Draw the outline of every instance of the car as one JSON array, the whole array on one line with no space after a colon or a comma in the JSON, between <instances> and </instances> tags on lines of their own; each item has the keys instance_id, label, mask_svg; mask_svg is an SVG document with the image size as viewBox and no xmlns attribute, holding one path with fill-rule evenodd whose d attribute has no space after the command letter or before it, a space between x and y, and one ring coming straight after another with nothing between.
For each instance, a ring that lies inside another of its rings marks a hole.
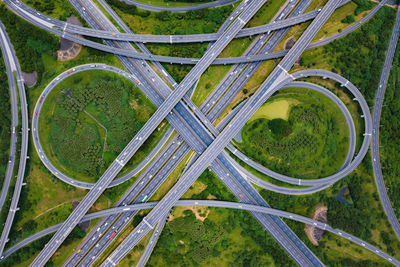
<instances>
[{"instance_id":1,"label":"car","mask_svg":"<svg viewBox=\"0 0 400 267\"><path fill-rule=\"evenodd\" d=\"M243 198L243 195L241 194L238 195L240 196L238 197Z\"/></svg>"},{"instance_id":2,"label":"car","mask_svg":"<svg viewBox=\"0 0 400 267\"><path fill-rule=\"evenodd\" d=\"M35 114L36 117L38 115L36 111Z\"/></svg>"}]
</instances>

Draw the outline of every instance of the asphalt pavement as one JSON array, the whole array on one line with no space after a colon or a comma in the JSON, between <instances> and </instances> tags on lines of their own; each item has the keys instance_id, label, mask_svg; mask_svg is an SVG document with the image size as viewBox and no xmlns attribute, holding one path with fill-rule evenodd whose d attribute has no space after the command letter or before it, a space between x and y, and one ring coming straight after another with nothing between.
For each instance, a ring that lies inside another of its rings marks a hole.
<instances>
[{"instance_id":1,"label":"asphalt pavement","mask_svg":"<svg viewBox=\"0 0 400 267\"><path fill-rule=\"evenodd\" d=\"M380 79L378 88L376 93L372 119L373 128L372 135L371 151L372 157L372 163L375 180L382 205L388 219L398 239L400 240L400 226L399 221L394 211L390 201L384 181L380 162L379 143L379 136L380 120L384 96L389 76L399 37L400 23L400 7L397 11L396 21L392 33L388 48L386 52L386 56Z\"/></svg>"},{"instance_id":2,"label":"asphalt pavement","mask_svg":"<svg viewBox=\"0 0 400 267\"><path fill-rule=\"evenodd\" d=\"M369 250L373 253L396 266L400 266L400 261L384 252L380 249L358 238L339 229L336 229L325 223L306 217L296 214L271 208L254 205L232 202L212 200L178 200L175 204L176 207L198 206L199 207L217 207L253 211L270 214L316 227L325 231L328 231L338 236L346 239L353 243L357 244L361 247ZM80 222L83 222L99 218L113 214L127 212L135 210L150 209L155 207L159 202L148 202L145 203L130 205L122 207L117 207L96 212L85 215ZM60 228L61 224L57 224L39 232L23 240L5 252L3 255L7 257L30 243L56 231Z\"/></svg>"},{"instance_id":3,"label":"asphalt pavement","mask_svg":"<svg viewBox=\"0 0 400 267\"><path fill-rule=\"evenodd\" d=\"M7 44L3 44L3 46L8 46L8 52L5 61L14 62L10 64L15 68L15 74L17 82L18 91L20 103L20 108L22 125L21 132L22 130L22 135L20 155L18 170L16 182L9 211L7 217L0 239L0 255L2 254L5 246L8 241L8 236L11 229L12 223L15 216L15 213L19 210L18 205L21 189L24 184L23 179L24 177L27 157L28 143L29 134L28 133L29 129L28 122L28 109L25 91L23 78L19 63L12 45L8 36L4 29L2 23L0 29L2 37L2 42L7 42Z\"/></svg>"}]
</instances>

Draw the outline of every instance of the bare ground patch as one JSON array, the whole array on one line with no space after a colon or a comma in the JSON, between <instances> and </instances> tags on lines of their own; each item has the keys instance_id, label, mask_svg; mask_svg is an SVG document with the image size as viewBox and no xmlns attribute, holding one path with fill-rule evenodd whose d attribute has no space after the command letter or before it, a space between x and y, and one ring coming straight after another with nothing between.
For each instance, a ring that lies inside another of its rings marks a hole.
<instances>
[{"instance_id":1,"label":"bare ground patch","mask_svg":"<svg viewBox=\"0 0 400 267\"><path fill-rule=\"evenodd\" d=\"M310 225L306 225L305 227L305 231L309 240L316 246L320 245L318 244L319 240L323 237L324 230L315 227ZM327 210L328 210L327 206L324 206L320 205L319 207L318 205L314 213L313 220L316 220L322 222L327 223Z\"/></svg>"}]
</instances>

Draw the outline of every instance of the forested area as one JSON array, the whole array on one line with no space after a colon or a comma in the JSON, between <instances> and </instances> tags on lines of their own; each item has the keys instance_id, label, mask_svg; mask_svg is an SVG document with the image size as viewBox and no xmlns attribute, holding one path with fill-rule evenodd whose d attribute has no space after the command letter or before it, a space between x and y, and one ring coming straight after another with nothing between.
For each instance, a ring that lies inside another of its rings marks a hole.
<instances>
[{"instance_id":1,"label":"forested area","mask_svg":"<svg viewBox=\"0 0 400 267\"><path fill-rule=\"evenodd\" d=\"M5 68L4 59L0 53L0 189L3 183L8 162L9 150L10 144L11 122L11 108L7 73Z\"/></svg>"},{"instance_id":2,"label":"forested area","mask_svg":"<svg viewBox=\"0 0 400 267\"><path fill-rule=\"evenodd\" d=\"M6 9L5 5L0 4L0 19L6 27L7 32L10 38L17 55L22 71L27 72L31 72L36 71L38 74L38 83L40 83L41 77L44 70L44 63L42 57L42 53L54 53L59 47L58 38L39 28L21 19L14 14ZM8 29L16 29L12 31Z\"/></svg>"},{"instance_id":3,"label":"forested area","mask_svg":"<svg viewBox=\"0 0 400 267\"><path fill-rule=\"evenodd\" d=\"M331 43L324 46L324 53L329 56L328 63L334 67L333 72L340 72L343 76L354 84L360 90L370 106L372 106L375 93L379 80L381 71L385 57L385 53L394 23L395 19L395 14L394 10L388 7L383 7L371 20L356 31L351 33L344 38L339 39ZM370 1L362 0L359 8L369 9L363 5L369 3L368 5L372 4ZM355 2L358 4L358 0Z\"/></svg>"},{"instance_id":4,"label":"forested area","mask_svg":"<svg viewBox=\"0 0 400 267\"><path fill-rule=\"evenodd\" d=\"M92 80L82 80L82 76L72 77L75 88L65 88L58 94L57 105L51 120L51 126L48 140L57 159L66 167L93 177L100 174L125 146L142 126L150 115L152 108L145 108L144 97L120 80L106 75L104 76L97 76Z\"/></svg>"},{"instance_id":5,"label":"forested area","mask_svg":"<svg viewBox=\"0 0 400 267\"><path fill-rule=\"evenodd\" d=\"M62 0L26 0L25 3L33 7L34 9L39 11L54 18L57 18L64 21L72 14L73 14L78 17L79 17L78 13L68 1Z\"/></svg>"},{"instance_id":6,"label":"forested area","mask_svg":"<svg viewBox=\"0 0 400 267\"><path fill-rule=\"evenodd\" d=\"M345 136L341 136L339 132L338 111L332 110L324 104L315 102L310 103L302 103L291 107L288 120L259 118L247 123L242 131L242 142L237 145L245 154L264 166L283 174L304 178L316 178L326 175L335 171L331 160L334 159L340 165L343 159L335 156L339 156L338 151L349 139Z\"/></svg>"},{"instance_id":7,"label":"forested area","mask_svg":"<svg viewBox=\"0 0 400 267\"><path fill-rule=\"evenodd\" d=\"M384 97L384 102L382 110L381 120L380 122L381 126L379 130L380 150L382 169L385 184L389 198L392 204L397 217L400 218L400 147L400 47L398 42L395 55Z\"/></svg>"},{"instance_id":8,"label":"forested area","mask_svg":"<svg viewBox=\"0 0 400 267\"><path fill-rule=\"evenodd\" d=\"M261 190L261 194L273 208L284 210L300 214L304 216L311 217L314 211L315 207L322 204L328 207L328 224L335 228L341 229L358 237L382 248L391 255L395 255L400 248L395 236L390 236L392 232L385 230L390 228L389 224L382 210L374 207L380 207L379 198L377 193L369 189L373 182L373 177L354 172L348 176L331 186L331 189L304 196L292 196L280 194L265 190ZM332 236L322 238L317 247L310 243L304 231L304 224L286 220L288 224L294 231L323 262L329 265L340 262L342 267L345 262L353 262L346 255L342 255L338 258L332 259L332 245L327 246L326 243L332 244ZM352 202L352 204L347 204L338 201L335 197L339 190L347 185ZM365 173L372 168L369 157L367 157L362 163L360 167ZM364 266L361 264L366 264L366 266L375 266L379 263L368 260L359 262L358 260L350 266ZM341 241L336 241L338 247L345 246L348 242L341 239ZM373 234L379 230L379 235L378 239L381 243L380 245L373 241L377 239ZM382 243L387 246L382 247Z\"/></svg>"}]
</instances>

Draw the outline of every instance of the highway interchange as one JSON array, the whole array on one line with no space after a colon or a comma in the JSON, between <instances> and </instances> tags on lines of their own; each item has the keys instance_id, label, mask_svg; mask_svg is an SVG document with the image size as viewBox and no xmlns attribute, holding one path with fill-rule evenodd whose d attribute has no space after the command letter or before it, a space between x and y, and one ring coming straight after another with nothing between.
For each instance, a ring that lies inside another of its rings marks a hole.
<instances>
[{"instance_id":1,"label":"highway interchange","mask_svg":"<svg viewBox=\"0 0 400 267\"><path fill-rule=\"evenodd\" d=\"M202 59L196 59L195 66L189 74L179 85L163 70L161 65L156 66L175 90L173 92L156 73L150 74L139 70L148 63L123 57L117 52L118 57L130 73L102 64L91 64L74 67L71 75L79 71L94 69L102 69L120 74L136 83L159 109L122 152L95 185L82 183L66 176L60 172L49 162L40 145L38 132L40 109L44 101L36 104L35 110L38 115L32 121L33 134L35 147L43 163L56 176L70 184L85 188L93 188L53 237L50 242L34 261L33 266L42 266L49 258L98 197L112 181L127 161L165 117L177 129L181 137L174 137L174 141L162 150L161 148L168 138L164 138L147 158L136 168L118 180L128 179L144 168L151 159L155 158L145 171L151 167L158 170L167 157L173 151L177 152L168 159L177 159L169 164L169 172L162 176L155 175L156 183L150 182L146 192L153 193L183 157L191 149L197 153L190 166L178 182L126 240L110 256L102 265L106 266L116 264L146 233L155 227L161 229L166 216L179 198L208 165L240 200L264 206L268 205L261 198L247 180L256 183L256 179L243 175L243 170L239 171L238 164L223 151L226 146L237 156L247 163L257 164L227 144L242 126L266 99L278 89L300 84L292 83L294 79L310 76L318 76L335 80L348 88L360 104L365 122L365 131L363 143L356 157L351 161L354 153L355 137L351 139L348 155L342 167L337 174L330 177L313 180L302 180L269 173L273 177L292 184L310 186L309 188L293 189L294 194L305 194L321 190L347 175L361 162L367 152L372 133L372 123L368 106L357 88L344 78L336 74L321 70L307 70L289 74L290 67L302 52L309 47L309 43L322 25L341 2L332 0L323 8L317 11L316 18L290 51L283 51L280 56L286 55L255 95L242 105L225 128L214 128L211 123L218 117L234 95L235 90L240 90L245 80L256 70L263 53L260 58L244 56L245 61L233 61L233 63L252 62L243 72L244 64L234 65L232 73L243 71L242 80L235 81L236 86L231 86L231 90L226 90L226 85L217 87L198 110L191 101L187 94L207 67L214 62L217 56L228 43L239 34L241 29L261 5L263 1L244 1L233 14L232 25L225 31L221 31L216 42L207 51ZM255 209L250 209L254 215L294 259L299 265L323 265L292 232L271 230L289 228L277 216L269 217ZM117 31L91 1L70 1L92 27L105 33ZM140 184L143 188L152 178L152 174L139 177L132 188L129 202L139 197ZM105 40L108 47L113 46L128 51L126 55L136 53L128 43ZM54 79L43 92L42 96L46 97L54 86L70 75L67 70ZM356 23L345 34L354 30L373 16L386 1L376 6L361 22ZM271 47L265 46L266 51L274 48L273 37L276 44L280 41L278 32L283 38L286 28L278 31L269 41ZM264 42L260 36L248 50L254 54L263 46ZM345 109L341 109L347 120L351 137L355 136L353 123ZM145 254L144 260L148 258L157 237L155 230ZM145 47L140 45L145 59L158 60L157 56L149 54ZM311 84L301 84L307 88L323 92L323 89ZM211 97L220 95L218 89L226 92L219 101ZM24 14L23 17L37 22L43 20ZM300 1L299 7L307 7L307 1ZM290 192L289 188L274 188L274 190L285 190ZM390 261L395 260L385 254L384 258ZM224 82L233 84L227 77ZM381 251L374 251L379 255L383 255ZM122 199L119 204L126 206ZM89 255L86 260L94 259ZM104 7L105 1L99 1ZM268 37L269 32L261 36ZM287 5L288 10L294 6ZM339 235L344 234L337 229ZM17 5L11 1L4 1ZM82 9L83 4L87 9Z\"/></svg>"}]
</instances>

